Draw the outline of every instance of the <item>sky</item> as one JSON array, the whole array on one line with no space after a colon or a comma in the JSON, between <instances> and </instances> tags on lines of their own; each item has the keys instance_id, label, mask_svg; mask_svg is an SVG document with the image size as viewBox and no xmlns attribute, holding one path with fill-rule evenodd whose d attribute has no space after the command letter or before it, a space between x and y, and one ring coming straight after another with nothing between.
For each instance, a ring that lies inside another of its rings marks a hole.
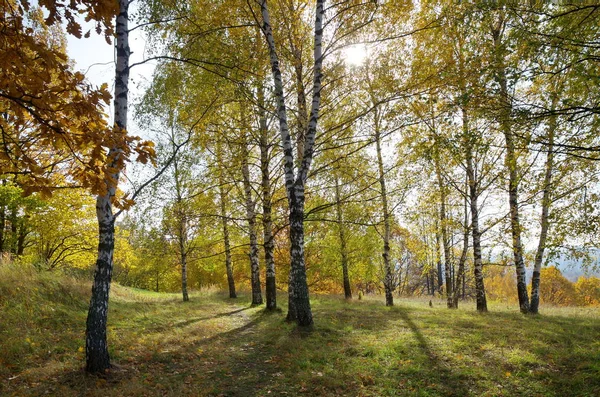
<instances>
[{"instance_id":1,"label":"sky","mask_svg":"<svg viewBox=\"0 0 600 397\"><path fill-rule=\"evenodd\" d=\"M69 57L75 64L74 69L85 74L87 80L94 86L98 87L102 84L108 84L109 92L114 95L115 65L115 53L113 44L108 44L103 35L96 35L94 25L80 20L83 32L91 31L89 38L78 39L71 35L67 35L67 52ZM129 99L128 132L134 136L139 136L144 139L152 139L146 126L139 124L133 116L134 105L132 105L144 92L144 87L148 85L151 80L155 67L155 61L133 67L130 71L129 90ZM140 181L144 181L154 174L154 170L149 166L131 165L123 172L124 180L121 189L131 192L132 184L137 185ZM130 64L136 63L144 60L146 41L143 29L136 29L130 35L129 41L131 51ZM113 119L113 105L111 100L109 108L105 110L111 123ZM136 25L129 25L130 29Z\"/></svg>"},{"instance_id":2,"label":"sky","mask_svg":"<svg viewBox=\"0 0 600 397\"><path fill-rule=\"evenodd\" d=\"M115 64L115 56L113 44L108 44L103 36L95 33L93 24L81 21L83 33L90 29L91 33L89 38L78 39L71 35L67 35L67 51L69 58L75 62L75 70L80 71L85 74L88 81L95 87L107 82L110 93L114 92ZM143 94L143 87L151 80L155 65L154 61L145 64L136 66L131 69L129 85L130 94L129 99L131 103L137 97ZM141 62L144 58L147 41L142 29L136 29L130 35L130 46L132 53L130 59L130 64ZM143 127L136 124L134 119L129 116L129 132L143 135ZM111 109L106 111L112 120L112 102Z\"/></svg>"}]
</instances>

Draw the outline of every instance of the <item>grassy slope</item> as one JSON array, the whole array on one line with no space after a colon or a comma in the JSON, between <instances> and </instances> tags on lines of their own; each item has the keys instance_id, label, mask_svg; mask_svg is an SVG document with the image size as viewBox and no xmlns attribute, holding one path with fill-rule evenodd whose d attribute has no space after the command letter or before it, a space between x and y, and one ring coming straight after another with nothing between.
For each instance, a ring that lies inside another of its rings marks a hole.
<instances>
[{"instance_id":1,"label":"grassy slope","mask_svg":"<svg viewBox=\"0 0 600 397\"><path fill-rule=\"evenodd\" d=\"M114 286L109 319L109 341L114 362L119 365L104 379L83 374L83 337L89 286L53 275L14 270L0 267L0 395L144 395L151 396L212 395L235 396L272 395L311 395L372 396L415 395L424 396L465 395L591 396L600 395L600 309L552 309L537 317L522 316L513 309L492 305L492 313L481 315L474 312L471 303L464 309L450 311L437 304L431 309L424 300L400 300L395 308L387 308L377 301L346 302L333 296L313 299L316 328L311 334L302 334L285 322L283 313L266 314L262 309L249 307L247 296L233 301L220 294L194 294L189 304L180 303L178 295L158 294Z\"/></svg>"}]
</instances>

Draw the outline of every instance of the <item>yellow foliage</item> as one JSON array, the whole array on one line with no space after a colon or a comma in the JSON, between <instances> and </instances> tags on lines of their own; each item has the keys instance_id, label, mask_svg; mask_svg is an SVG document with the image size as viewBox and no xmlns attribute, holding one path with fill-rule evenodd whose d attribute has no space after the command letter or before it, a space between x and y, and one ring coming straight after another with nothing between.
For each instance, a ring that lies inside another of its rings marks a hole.
<instances>
[{"instance_id":1,"label":"yellow foliage","mask_svg":"<svg viewBox=\"0 0 600 397\"><path fill-rule=\"evenodd\" d=\"M578 299L578 303L582 305L600 305L600 278L594 277L584 278L586 277L580 277L574 285L577 295Z\"/></svg>"},{"instance_id":2,"label":"yellow foliage","mask_svg":"<svg viewBox=\"0 0 600 397\"><path fill-rule=\"evenodd\" d=\"M555 267L548 267L541 270L540 298L542 302L560 306L579 305L600 305L600 279L594 277L586 278L582 277L575 283L571 282L563 276L559 269ZM516 303L518 300L514 267L510 266L487 266L484 271L485 273L485 279L486 293L488 298L493 301L503 301L512 303Z\"/></svg>"},{"instance_id":3,"label":"yellow foliage","mask_svg":"<svg viewBox=\"0 0 600 397\"><path fill-rule=\"evenodd\" d=\"M7 0L0 4L1 25L0 36L0 68L3 72L0 78L0 126L3 144L0 148L0 168L3 174L13 174L15 183L24 189L25 194L39 192L45 199L52 195L55 185L52 176L58 173L65 175L66 184L86 187L94 194L105 194L108 184L117 184L111 177L114 168L121 170L134 154L139 162L153 161L154 151L151 143L126 134L118 128L110 128L103 110L111 98L106 85L96 89L89 84L82 73L74 71L62 44L66 41L59 23L64 23L68 33L81 38L82 30L74 15L85 15L86 21L96 21L96 32L105 32L107 40L115 33L111 22L118 11L117 2L110 0L95 1L89 0L68 1L52 0L38 2L48 13L32 7L29 0ZM105 148L117 148L118 158L108 158ZM117 198L121 207L130 204Z\"/></svg>"},{"instance_id":4,"label":"yellow foliage","mask_svg":"<svg viewBox=\"0 0 600 397\"><path fill-rule=\"evenodd\" d=\"M559 269L555 267L549 267L541 269L540 298L541 302L564 306L573 305L577 304L577 295L574 285L567 279L563 276Z\"/></svg>"},{"instance_id":5,"label":"yellow foliage","mask_svg":"<svg viewBox=\"0 0 600 397\"><path fill-rule=\"evenodd\" d=\"M515 276L515 272L513 266L487 266L484 268L485 286L486 292L488 299L492 300L509 302L513 303L517 301L517 293Z\"/></svg>"}]
</instances>

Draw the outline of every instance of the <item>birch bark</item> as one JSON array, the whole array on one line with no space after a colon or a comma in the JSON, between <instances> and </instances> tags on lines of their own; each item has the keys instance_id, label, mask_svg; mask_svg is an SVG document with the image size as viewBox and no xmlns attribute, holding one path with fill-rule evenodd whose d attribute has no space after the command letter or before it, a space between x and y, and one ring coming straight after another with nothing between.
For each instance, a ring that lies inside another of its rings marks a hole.
<instances>
[{"instance_id":1,"label":"birch bark","mask_svg":"<svg viewBox=\"0 0 600 397\"><path fill-rule=\"evenodd\" d=\"M455 308L453 296L453 279L451 273L451 268L450 249L447 228L446 199L447 201L447 190L444 184L441 166L441 162L438 146L435 149L435 157L434 159L438 186L440 193L440 224L442 244L444 259L444 272L446 289L447 307L450 308ZM436 142L437 146L441 143Z\"/></svg>"},{"instance_id":2,"label":"birch bark","mask_svg":"<svg viewBox=\"0 0 600 397\"><path fill-rule=\"evenodd\" d=\"M231 255L230 241L228 220L226 207L227 199L227 193L225 187L225 183L222 169L218 169L220 205L220 214L222 225L225 255L225 262L228 285L229 293L229 298L237 298L235 282L233 275L233 269ZM222 149L219 142L217 144L217 158L218 166L222 168Z\"/></svg>"},{"instance_id":3,"label":"birch bark","mask_svg":"<svg viewBox=\"0 0 600 397\"><path fill-rule=\"evenodd\" d=\"M479 195L478 188L479 183L477 179L473 159L473 151L472 138L469 129L467 109L463 107L461 110L462 116L466 163L466 170L469 187L469 196L471 215L471 226L473 242L474 270L476 293L476 304L478 312L487 312L487 303L483 275L483 267L481 247L481 233L479 227L479 216L478 199Z\"/></svg>"},{"instance_id":4,"label":"birch bark","mask_svg":"<svg viewBox=\"0 0 600 397\"><path fill-rule=\"evenodd\" d=\"M521 225L519 213L519 202L518 198L519 182L517 156L511 122L511 116L512 106L508 90L508 86L505 68L501 53L501 45L502 35L505 28L505 20L501 14L497 25L492 27L491 31L493 40L494 48L496 75L500 88L500 103L501 107L500 116L500 126L505 137L506 149L505 163L509 174L509 202L511 226L513 253L515 267L517 279L517 288L520 310L523 313L529 313L529 300L526 282L526 274L523 256L523 248L521 234Z\"/></svg>"},{"instance_id":5,"label":"birch bark","mask_svg":"<svg viewBox=\"0 0 600 397\"><path fill-rule=\"evenodd\" d=\"M188 236L186 211L183 207L183 194L180 177L179 166L177 159L173 160L175 184L175 191L176 195L175 200L175 213L177 224L176 235L180 257L181 274L182 296L183 301L185 302L189 301L189 298L187 284L187 248L188 243L187 238Z\"/></svg>"},{"instance_id":6,"label":"birch bark","mask_svg":"<svg viewBox=\"0 0 600 397\"><path fill-rule=\"evenodd\" d=\"M266 308L274 311L277 307L276 272L274 258L274 245L272 227L272 202L270 166L269 148L270 148L268 131L267 118L265 107L264 88L261 84L258 91L258 95L260 139L261 173L262 207L262 217L264 248L266 275L266 284L265 288L266 298Z\"/></svg>"},{"instance_id":7,"label":"birch bark","mask_svg":"<svg viewBox=\"0 0 600 397\"><path fill-rule=\"evenodd\" d=\"M110 176L112 183L108 184L106 194L98 196L96 200L96 212L99 229L99 235L98 252L91 297L86 324L86 371L93 373L105 372L111 366L109 357L106 332L109 294L113 268L114 238L114 231L115 221L112 206L112 200L115 195L120 174L118 169ZM114 127L126 132L127 124L129 62L130 50L128 33L128 0L119 0L119 13L116 19L116 61L114 107ZM111 148L108 156L116 165L120 153L117 149Z\"/></svg>"},{"instance_id":8,"label":"birch bark","mask_svg":"<svg viewBox=\"0 0 600 397\"><path fill-rule=\"evenodd\" d=\"M348 253L345 229L343 215L339 180L337 176L335 178L335 190L336 208L336 212L338 227L338 234L340 242L340 251L343 280L344 294L346 299L352 299L352 295L348 270Z\"/></svg>"},{"instance_id":9,"label":"birch bark","mask_svg":"<svg viewBox=\"0 0 600 397\"><path fill-rule=\"evenodd\" d=\"M383 254L382 254L384 265L384 285L386 302L386 306L393 306L393 277L390 256L390 242L391 234L390 215L388 205L387 191L383 163L381 144L381 139L379 127L379 116L377 110L375 112L375 136L378 170L378 176L381 192L382 211L384 224L383 245Z\"/></svg>"},{"instance_id":10,"label":"birch bark","mask_svg":"<svg viewBox=\"0 0 600 397\"><path fill-rule=\"evenodd\" d=\"M552 176L554 169L554 148L555 134L557 126L556 121L556 116L554 115L549 119L548 133L547 155L545 167L545 172L543 184L542 210L540 221L541 229L534 264L534 268L532 277L531 300L529 308L529 312L533 314L538 314L539 308L540 281L541 269L549 227L550 227L549 218L550 207L554 190ZM555 109L557 102L557 97L553 97L552 109Z\"/></svg>"},{"instance_id":11,"label":"birch bark","mask_svg":"<svg viewBox=\"0 0 600 397\"><path fill-rule=\"evenodd\" d=\"M252 188L250 178L250 173L248 159L250 155L246 134L244 130L242 138L242 171L246 211L248 226L250 249L249 255L251 271L251 279L252 301L252 305L259 305L263 303L262 296L260 279L259 258L259 253L256 228L256 218L255 203L252 196Z\"/></svg>"},{"instance_id":12,"label":"birch bark","mask_svg":"<svg viewBox=\"0 0 600 397\"><path fill-rule=\"evenodd\" d=\"M458 308L458 303L460 291L460 285L462 281L463 282L465 273L465 264L466 262L469 244L469 236L468 203L468 199L466 194L468 187L468 180L467 180L465 192L464 203L464 219L463 242L463 246L459 260L458 265L458 269L454 280L453 303L453 308ZM462 296L464 297L464 291Z\"/></svg>"},{"instance_id":13,"label":"birch bark","mask_svg":"<svg viewBox=\"0 0 600 397\"><path fill-rule=\"evenodd\" d=\"M287 113L283 88L283 82L266 0L261 0L260 4L263 21L262 30L268 46L277 104L277 112L284 157L285 184L289 209L291 270L290 274L288 320L294 320L301 326L311 326L313 322L306 275L304 252L304 208L305 200L304 191L313 156L321 98L322 63L323 59L322 48L324 5L324 0L317 0L316 9L314 37L314 74L311 111L304 142L304 153L296 173L294 169L294 157L287 118Z\"/></svg>"}]
</instances>

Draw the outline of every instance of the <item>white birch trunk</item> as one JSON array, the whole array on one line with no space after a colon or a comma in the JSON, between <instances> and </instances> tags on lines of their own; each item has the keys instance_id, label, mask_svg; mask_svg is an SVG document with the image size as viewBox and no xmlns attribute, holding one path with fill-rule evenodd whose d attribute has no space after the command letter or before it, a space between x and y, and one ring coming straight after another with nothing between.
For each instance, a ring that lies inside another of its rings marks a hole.
<instances>
[{"instance_id":1,"label":"white birch trunk","mask_svg":"<svg viewBox=\"0 0 600 397\"><path fill-rule=\"evenodd\" d=\"M109 184L106 194L98 196L96 202L96 213L98 221L99 233L98 253L90 303L86 324L86 371L93 373L105 372L111 366L109 357L106 332L109 295L113 266L114 240L114 231L115 221L112 209L112 199L115 195L120 174L118 170L110 176L113 182ZM126 132L127 124L129 61L130 51L128 37L128 0L119 0L119 13L116 19L116 60L114 106L114 127ZM118 149L112 148L109 152L109 158L115 165L120 154Z\"/></svg>"},{"instance_id":2,"label":"white birch trunk","mask_svg":"<svg viewBox=\"0 0 600 397\"><path fill-rule=\"evenodd\" d=\"M352 299L352 293L349 279L348 264L348 253L346 237L343 214L341 199L340 186L338 177L336 175L335 180L335 190L336 208L336 212L338 227L338 234L340 242L340 251L343 280L344 294L346 299Z\"/></svg>"},{"instance_id":3,"label":"white birch trunk","mask_svg":"<svg viewBox=\"0 0 600 397\"><path fill-rule=\"evenodd\" d=\"M482 255L481 246L481 233L479 227L479 213L478 202L479 192L478 190L479 182L476 177L475 168L473 162L473 146L471 142L471 134L469 130L467 110L463 106L462 111L462 118L466 163L467 167L466 170L469 188L469 196L471 215L471 226L473 242L474 270L476 293L476 304L478 312L487 312L487 302L484 284Z\"/></svg>"},{"instance_id":4,"label":"white birch trunk","mask_svg":"<svg viewBox=\"0 0 600 397\"><path fill-rule=\"evenodd\" d=\"M518 195L519 187L518 162L511 122L511 115L512 107L508 91L506 72L501 54L501 46L502 32L504 28L504 19L501 15L498 25L492 28L492 35L494 44L496 76L498 82L500 86L500 102L502 108L500 112L500 126L505 137L506 147L506 152L505 163L509 173L509 202L514 261L517 279L517 288L520 310L523 313L529 313L529 300L526 281L526 273L523 255L523 247L521 235L521 226L519 212L519 204Z\"/></svg>"},{"instance_id":5,"label":"white birch trunk","mask_svg":"<svg viewBox=\"0 0 600 397\"><path fill-rule=\"evenodd\" d=\"M225 190L225 184L223 176L223 170L220 168L223 166L222 149L219 142L217 142L217 160L219 169L218 170L220 207L220 214L222 225L223 236L225 255L225 263L227 279L228 283L229 295L230 298L237 298L231 255L230 241L228 221L226 206L227 200L227 194Z\"/></svg>"},{"instance_id":6,"label":"white birch trunk","mask_svg":"<svg viewBox=\"0 0 600 397\"><path fill-rule=\"evenodd\" d=\"M463 243L463 247L461 251L461 255L459 259L458 265L458 269L454 280L453 303L453 308L458 308L458 304L460 289L459 287L461 282L464 278L465 272L465 267L467 256L469 244L469 231L468 208L468 199L466 193L468 189L468 177L467 182L465 188L464 207L464 216Z\"/></svg>"},{"instance_id":7,"label":"white birch trunk","mask_svg":"<svg viewBox=\"0 0 600 397\"><path fill-rule=\"evenodd\" d=\"M386 306L393 306L393 276L390 257L390 243L391 233L390 216L388 204L387 191L383 163L379 125L378 114L376 110L375 115L375 137L378 171L379 175L378 176L380 187L383 220L384 224L383 246L384 276L384 285L386 302Z\"/></svg>"},{"instance_id":8,"label":"white birch trunk","mask_svg":"<svg viewBox=\"0 0 600 397\"><path fill-rule=\"evenodd\" d=\"M273 239L271 211L272 205L271 182L271 177L269 168L270 164L269 155L269 141L267 121L265 108L264 89L261 83L258 93L260 140L261 172L262 207L263 211L262 215L264 250L266 274L266 284L265 288L266 298L266 308L274 311L277 307L275 262L274 261L274 243Z\"/></svg>"},{"instance_id":9,"label":"white birch trunk","mask_svg":"<svg viewBox=\"0 0 600 397\"><path fill-rule=\"evenodd\" d=\"M251 271L251 279L252 301L252 305L259 305L263 303L262 298L260 278L258 243L257 239L256 224L256 217L255 204L252 197L252 190L248 160L249 154L247 138L244 130L242 140L242 171L247 221L248 222L250 250L249 255Z\"/></svg>"},{"instance_id":10,"label":"white birch trunk","mask_svg":"<svg viewBox=\"0 0 600 397\"><path fill-rule=\"evenodd\" d=\"M543 186L542 209L540 221L541 229L536 253L532 278L531 299L529 312L533 314L538 314L539 310L541 270L548 232L550 227L549 216L553 193L554 190L552 177L554 170L554 148L555 134L557 126L555 114L550 119L548 129L548 141L547 150L548 150L545 167L545 172ZM554 96L552 105L552 109L556 109L557 95Z\"/></svg>"},{"instance_id":11,"label":"white birch trunk","mask_svg":"<svg viewBox=\"0 0 600 397\"><path fill-rule=\"evenodd\" d=\"M175 188L176 192L175 209L175 215L177 223L177 236L180 259L181 273L182 297L184 302L190 301L189 300L187 285L187 235L188 237L187 222L186 209L183 208L183 195L177 158L173 162L174 168ZM175 144L173 140L173 147Z\"/></svg>"},{"instance_id":12,"label":"white birch trunk","mask_svg":"<svg viewBox=\"0 0 600 397\"><path fill-rule=\"evenodd\" d=\"M439 142L436 141L435 155L434 157L436 174L440 196L440 225L442 242L444 257L444 270L446 290L447 306L449 308L455 308L453 296L453 279L451 273L451 266L450 249L448 236L446 206L447 194L447 190L444 183L441 167L441 161L439 153Z\"/></svg>"},{"instance_id":13,"label":"white birch trunk","mask_svg":"<svg viewBox=\"0 0 600 397\"><path fill-rule=\"evenodd\" d=\"M262 0L260 4L263 23L262 29L268 45L275 92L282 145L284 154L285 183L290 213L289 217L290 227L290 255L291 259L288 320L294 320L301 326L311 326L313 322L306 276L304 253L304 189L313 156L319 115L322 73L322 40L323 32L324 0L317 0L314 36L314 71L313 92L311 112L304 143L304 154L296 176L294 172L294 158L287 118L287 114L283 89L283 82L266 0Z\"/></svg>"}]
</instances>

